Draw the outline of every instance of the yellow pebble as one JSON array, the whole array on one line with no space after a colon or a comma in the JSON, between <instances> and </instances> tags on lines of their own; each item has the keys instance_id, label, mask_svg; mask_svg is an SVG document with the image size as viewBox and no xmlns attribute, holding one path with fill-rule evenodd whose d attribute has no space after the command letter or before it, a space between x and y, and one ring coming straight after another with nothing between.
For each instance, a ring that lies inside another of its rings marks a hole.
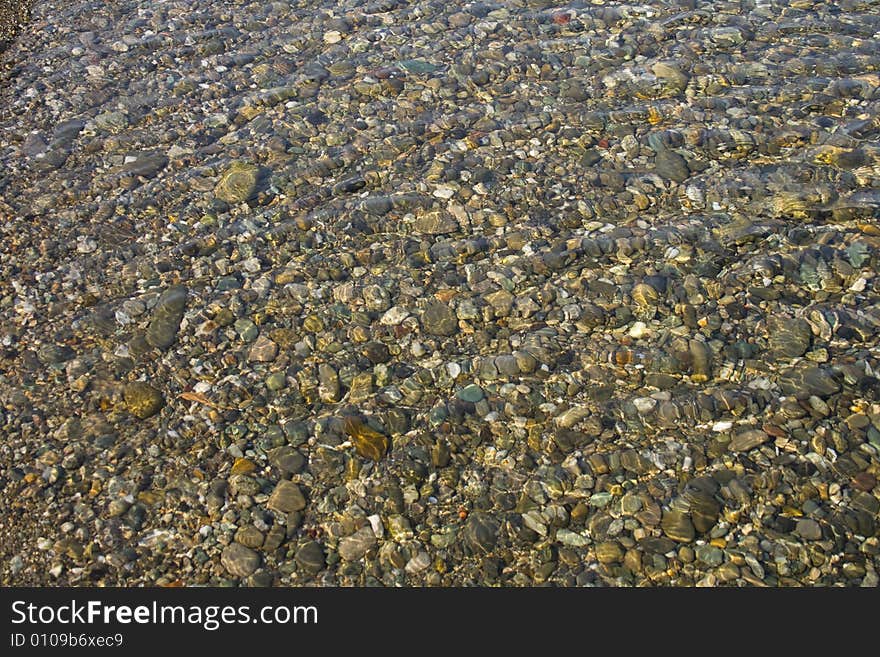
<instances>
[{"instance_id":1,"label":"yellow pebble","mask_svg":"<svg viewBox=\"0 0 880 657\"><path fill-rule=\"evenodd\" d=\"M245 458L238 458L234 463L231 470L231 474L235 475L238 474L248 474L254 471L256 468L255 464Z\"/></svg>"}]
</instances>

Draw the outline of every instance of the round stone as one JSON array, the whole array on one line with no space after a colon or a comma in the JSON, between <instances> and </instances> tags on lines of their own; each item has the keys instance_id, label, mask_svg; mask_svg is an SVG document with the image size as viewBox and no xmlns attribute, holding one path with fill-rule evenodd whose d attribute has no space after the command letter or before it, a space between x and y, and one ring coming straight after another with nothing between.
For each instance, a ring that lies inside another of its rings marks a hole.
<instances>
[{"instance_id":1,"label":"round stone","mask_svg":"<svg viewBox=\"0 0 880 657\"><path fill-rule=\"evenodd\" d=\"M140 419L146 419L158 413L164 405L164 399L160 391L145 383L141 382L134 382L125 386L123 393L123 398L127 409L131 414Z\"/></svg>"},{"instance_id":2,"label":"round stone","mask_svg":"<svg viewBox=\"0 0 880 657\"><path fill-rule=\"evenodd\" d=\"M484 398L484 392L482 388L475 384L471 384L458 391L457 395L459 399L467 402L476 403L480 401Z\"/></svg>"},{"instance_id":3,"label":"round stone","mask_svg":"<svg viewBox=\"0 0 880 657\"><path fill-rule=\"evenodd\" d=\"M306 460L302 453L294 447L287 445L272 450L269 454L269 461L272 465L289 474L294 474L300 472L305 465Z\"/></svg>"},{"instance_id":4,"label":"round stone","mask_svg":"<svg viewBox=\"0 0 880 657\"><path fill-rule=\"evenodd\" d=\"M597 559L600 563L607 564L619 563L623 558L624 552L620 544L616 541L604 541L597 544L595 550Z\"/></svg>"},{"instance_id":5,"label":"round stone","mask_svg":"<svg viewBox=\"0 0 880 657\"><path fill-rule=\"evenodd\" d=\"M655 159L655 165L657 174L663 178L680 183L685 181L690 175L688 164L684 157L672 151L664 149L658 152Z\"/></svg>"},{"instance_id":6,"label":"round stone","mask_svg":"<svg viewBox=\"0 0 880 657\"><path fill-rule=\"evenodd\" d=\"M234 162L223 173L214 191L215 196L219 199L233 205L250 200L256 194L260 171L259 167L242 162Z\"/></svg>"},{"instance_id":7,"label":"round stone","mask_svg":"<svg viewBox=\"0 0 880 657\"><path fill-rule=\"evenodd\" d=\"M771 315L767 321L767 327L770 349L776 359L789 359L802 356L810 347L812 335L810 325L803 319Z\"/></svg>"},{"instance_id":8,"label":"round stone","mask_svg":"<svg viewBox=\"0 0 880 657\"><path fill-rule=\"evenodd\" d=\"M308 573L315 574L319 572L324 568L326 564L324 551L320 544L314 541L309 541L298 548L294 556L294 560L299 567Z\"/></svg>"}]
</instances>

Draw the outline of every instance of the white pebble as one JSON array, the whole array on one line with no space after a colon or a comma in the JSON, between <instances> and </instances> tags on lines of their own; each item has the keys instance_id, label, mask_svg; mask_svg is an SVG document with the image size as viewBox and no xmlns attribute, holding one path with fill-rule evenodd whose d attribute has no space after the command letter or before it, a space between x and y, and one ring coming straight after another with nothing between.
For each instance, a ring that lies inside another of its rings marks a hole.
<instances>
[{"instance_id":1,"label":"white pebble","mask_svg":"<svg viewBox=\"0 0 880 657\"><path fill-rule=\"evenodd\" d=\"M644 337L649 334L646 323L640 321L636 321L632 326L629 331L630 338L638 339Z\"/></svg>"},{"instance_id":2,"label":"white pebble","mask_svg":"<svg viewBox=\"0 0 880 657\"><path fill-rule=\"evenodd\" d=\"M381 539L384 535L384 527L378 514L374 514L367 517L368 522L369 521L373 532L377 539Z\"/></svg>"},{"instance_id":3,"label":"white pebble","mask_svg":"<svg viewBox=\"0 0 880 657\"><path fill-rule=\"evenodd\" d=\"M409 316L409 311L399 306L394 306L384 313L380 321L383 325L390 326L394 326L398 325Z\"/></svg>"}]
</instances>

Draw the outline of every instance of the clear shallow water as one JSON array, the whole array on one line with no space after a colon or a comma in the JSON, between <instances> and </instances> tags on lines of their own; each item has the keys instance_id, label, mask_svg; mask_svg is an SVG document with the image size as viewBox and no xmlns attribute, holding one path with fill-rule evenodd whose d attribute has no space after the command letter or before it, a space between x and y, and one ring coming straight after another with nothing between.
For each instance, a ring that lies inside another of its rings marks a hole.
<instances>
[{"instance_id":1,"label":"clear shallow water","mask_svg":"<svg viewBox=\"0 0 880 657\"><path fill-rule=\"evenodd\" d=\"M95 501L75 512L76 543L118 565L97 567L67 542L49 552L32 549L50 530L36 522L6 542L8 555L25 554L45 568L6 571L11 582L59 566L62 578L133 582L263 577L283 582L502 583L750 583L764 571L778 584L870 581L872 519L876 446L878 135L878 3L487 3L248 3L123 3L37 7L31 29L5 54L0 97L0 268L2 272L4 485L22 513L50 517L78 494ZM750 554L754 526L791 553L783 566L767 551L742 579L668 555L676 545L716 539ZM418 531L367 541L364 514L403 516ZM178 500L212 520L196 558ZM357 412L382 436L357 453L343 418ZM283 532L287 547L225 553L225 544L258 543L238 529L253 526L264 540ZM313 571L292 557L318 536L324 553L344 556ZM282 517L295 501L274 491L289 476L307 492L303 518ZM810 570L804 541L827 540L820 572ZM397 551L384 566L359 560L381 541ZM489 576L473 564L488 554L501 562ZM829 565L848 544L855 567ZM446 578L424 567L436 557L450 566ZM151 573L121 567L143 559L157 564ZM109 503L130 493L139 501L123 511Z\"/></svg>"}]
</instances>

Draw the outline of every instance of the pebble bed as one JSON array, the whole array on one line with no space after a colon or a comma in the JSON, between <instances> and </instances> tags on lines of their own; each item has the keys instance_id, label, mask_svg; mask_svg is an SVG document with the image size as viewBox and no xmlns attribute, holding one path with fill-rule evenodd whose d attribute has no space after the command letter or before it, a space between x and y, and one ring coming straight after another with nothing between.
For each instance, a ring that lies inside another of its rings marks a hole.
<instances>
[{"instance_id":1,"label":"pebble bed","mask_svg":"<svg viewBox=\"0 0 880 657\"><path fill-rule=\"evenodd\" d=\"M484 586L877 586L880 566L880 277L880 4L877 0L605 1L438 2L433 0L207 1L36 2L28 24L0 55L0 576L3 585Z\"/></svg>"}]
</instances>

